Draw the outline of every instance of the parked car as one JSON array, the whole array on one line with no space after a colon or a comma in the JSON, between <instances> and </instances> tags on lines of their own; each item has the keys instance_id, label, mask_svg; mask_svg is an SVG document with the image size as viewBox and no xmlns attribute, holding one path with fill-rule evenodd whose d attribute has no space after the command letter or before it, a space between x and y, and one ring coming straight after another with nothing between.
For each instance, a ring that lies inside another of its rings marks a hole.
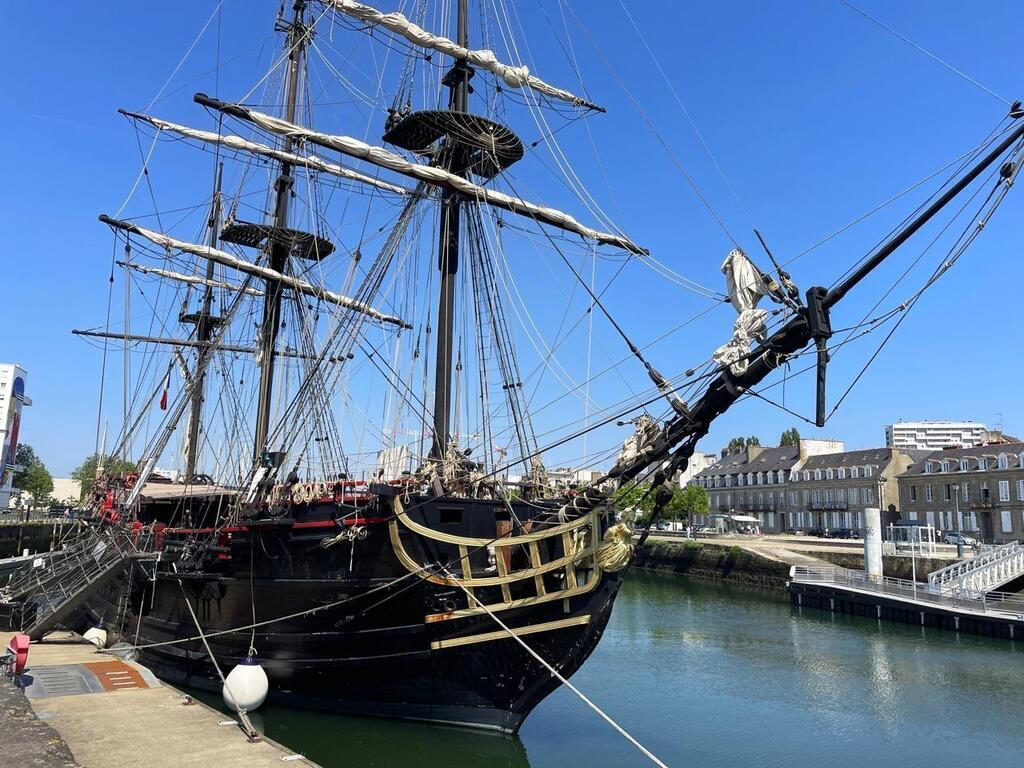
<instances>
[{"instance_id":1,"label":"parked car","mask_svg":"<svg viewBox=\"0 0 1024 768\"><path fill-rule=\"evenodd\" d=\"M976 539L959 532L947 532L942 539L945 544L954 544L961 543L965 546L972 547L977 543Z\"/></svg>"},{"instance_id":2,"label":"parked car","mask_svg":"<svg viewBox=\"0 0 1024 768\"><path fill-rule=\"evenodd\" d=\"M809 536L824 537L827 535L827 531L821 527L815 527L807 530L805 534Z\"/></svg>"},{"instance_id":3,"label":"parked car","mask_svg":"<svg viewBox=\"0 0 1024 768\"><path fill-rule=\"evenodd\" d=\"M834 539L856 539L861 537L861 533L859 530L851 528L840 528L836 529L832 529L826 532L826 537Z\"/></svg>"}]
</instances>

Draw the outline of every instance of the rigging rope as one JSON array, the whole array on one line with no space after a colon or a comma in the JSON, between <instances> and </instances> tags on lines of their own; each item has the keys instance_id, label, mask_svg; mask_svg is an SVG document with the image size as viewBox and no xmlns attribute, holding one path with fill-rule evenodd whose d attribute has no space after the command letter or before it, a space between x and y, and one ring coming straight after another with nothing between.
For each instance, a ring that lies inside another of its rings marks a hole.
<instances>
[{"instance_id":1,"label":"rigging rope","mask_svg":"<svg viewBox=\"0 0 1024 768\"><path fill-rule=\"evenodd\" d=\"M1003 97L964 72L950 64L884 23L853 4L848 0L838 0L844 5L883 29L889 32L901 40L973 85L1007 105L1011 106L1011 101Z\"/></svg>"},{"instance_id":2,"label":"rigging rope","mask_svg":"<svg viewBox=\"0 0 1024 768\"><path fill-rule=\"evenodd\" d=\"M553 676L626 739L653 763L661 768L668 768L665 764L592 701L515 633L485 605L478 600L459 580L455 580L447 568L443 568L444 573L457 584L472 602L488 615L496 624L521 646Z\"/></svg>"}]
</instances>

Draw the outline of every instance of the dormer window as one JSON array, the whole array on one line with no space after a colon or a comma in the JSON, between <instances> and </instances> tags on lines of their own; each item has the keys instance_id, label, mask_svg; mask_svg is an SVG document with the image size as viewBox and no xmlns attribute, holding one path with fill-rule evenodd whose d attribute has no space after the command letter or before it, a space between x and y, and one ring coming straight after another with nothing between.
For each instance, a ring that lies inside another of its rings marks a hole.
<instances>
[{"instance_id":1,"label":"dormer window","mask_svg":"<svg viewBox=\"0 0 1024 768\"><path fill-rule=\"evenodd\" d=\"M810 479L810 474L809 470L804 470L802 474L803 474L803 481L809 481Z\"/></svg>"},{"instance_id":2,"label":"dormer window","mask_svg":"<svg viewBox=\"0 0 1024 768\"><path fill-rule=\"evenodd\" d=\"M997 465L998 469L1009 469L1009 462L1008 458L1006 454L999 454L997 461Z\"/></svg>"},{"instance_id":3,"label":"dormer window","mask_svg":"<svg viewBox=\"0 0 1024 768\"><path fill-rule=\"evenodd\" d=\"M864 468L864 477L871 477L873 474L873 467L870 465L866 465Z\"/></svg>"},{"instance_id":4,"label":"dormer window","mask_svg":"<svg viewBox=\"0 0 1024 768\"><path fill-rule=\"evenodd\" d=\"M846 477L846 471L845 467L840 467L838 470L838 478L841 479L845 479Z\"/></svg>"},{"instance_id":5,"label":"dormer window","mask_svg":"<svg viewBox=\"0 0 1024 768\"><path fill-rule=\"evenodd\" d=\"M943 460L941 463L942 472L950 472L951 468L949 460Z\"/></svg>"},{"instance_id":6,"label":"dormer window","mask_svg":"<svg viewBox=\"0 0 1024 768\"><path fill-rule=\"evenodd\" d=\"M965 458L961 458L959 464L960 471L965 472L969 470L969 460Z\"/></svg>"},{"instance_id":7,"label":"dormer window","mask_svg":"<svg viewBox=\"0 0 1024 768\"><path fill-rule=\"evenodd\" d=\"M833 469L831 468L827 468L826 473L826 479L831 480L833 479L833 474L834 476Z\"/></svg>"},{"instance_id":8,"label":"dormer window","mask_svg":"<svg viewBox=\"0 0 1024 768\"><path fill-rule=\"evenodd\" d=\"M821 480L822 478L822 474L820 469L815 469L814 472L814 479L817 480Z\"/></svg>"},{"instance_id":9,"label":"dormer window","mask_svg":"<svg viewBox=\"0 0 1024 768\"><path fill-rule=\"evenodd\" d=\"M977 459L978 464L977 471L984 471L987 467L987 461L983 456Z\"/></svg>"},{"instance_id":10,"label":"dormer window","mask_svg":"<svg viewBox=\"0 0 1024 768\"><path fill-rule=\"evenodd\" d=\"M781 484L785 482L785 473L782 469L777 472L777 482Z\"/></svg>"},{"instance_id":11,"label":"dormer window","mask_svg":"<svg viewBox=\"0 0 1024 768\"><path fill-rule=\"evenodd\" d=\"M925 464L924 469L926 474L931 474L933 471L933 464L930 462L925 462Z\"/></svg>"},{"instance_id":12,"label":"dormer window","mask_svg":"<svg viewBox=\"0 0 1024 768\"><path fill-rule=\"evenodd\" d=\"M851 468L851 479L857 479L859 476L859 468L855 466Z\"/></svg>"}]
</instances>

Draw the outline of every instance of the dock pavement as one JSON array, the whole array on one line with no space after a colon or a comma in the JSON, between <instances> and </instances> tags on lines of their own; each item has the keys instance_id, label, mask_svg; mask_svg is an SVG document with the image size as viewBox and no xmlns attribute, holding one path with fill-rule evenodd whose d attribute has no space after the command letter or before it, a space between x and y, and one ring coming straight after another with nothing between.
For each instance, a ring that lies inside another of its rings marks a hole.
<instances>
[{"instance_id":1,"label":"dock pavement","mask_svg":"<svg viewBox=\"0 0 1024 768\"><path fill-rule=\"evenodd\" d=\"M319 768L316 764L265 737L251 743L230 717L186 696L180 691L156 679L146 667L101 653L77 635L57 631L30 647L26 671L15 682L0 676L0 768L237 768L279 768L283 765ZM13 633L0 633L0 648L6 648Z\"/></svg>"}]
</instances>

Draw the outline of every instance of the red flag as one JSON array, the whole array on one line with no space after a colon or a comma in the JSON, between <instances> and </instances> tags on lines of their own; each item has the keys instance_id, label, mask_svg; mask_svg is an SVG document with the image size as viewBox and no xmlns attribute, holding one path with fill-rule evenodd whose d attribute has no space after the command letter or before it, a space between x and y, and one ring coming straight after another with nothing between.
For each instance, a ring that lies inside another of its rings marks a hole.
<instances>
[{"instance_id":1,"label":"red flag","mask_svg":"<svg viewBox=\"0 0 1024 768\"><path fill-rule=\"evenodd\" d=\"M168 395L170 380L170 372L169 370L164 383L165 384L160 400L159 406L161 410L167 410L168 402Z\"/></svg>"}]
</instances>

